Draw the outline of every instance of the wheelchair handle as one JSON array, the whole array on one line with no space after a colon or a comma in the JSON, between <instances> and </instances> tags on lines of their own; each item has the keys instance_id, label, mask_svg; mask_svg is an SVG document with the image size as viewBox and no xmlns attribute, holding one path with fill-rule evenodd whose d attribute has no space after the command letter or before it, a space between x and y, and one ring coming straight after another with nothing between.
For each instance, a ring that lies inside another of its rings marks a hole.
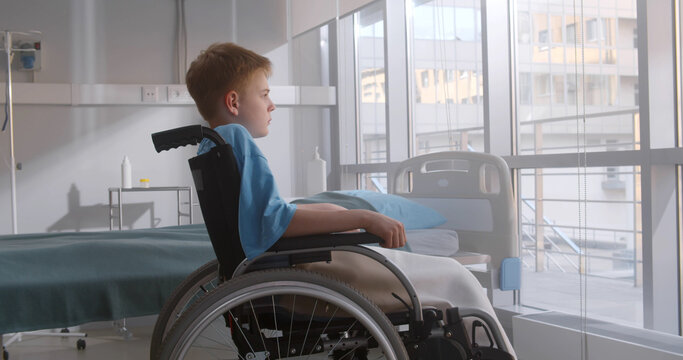
<instances>
[{"instance_id":1,"label":"wheelchair handle","mask_svg":"<svg viewBox=\"0 0 683 360\"><path fill-rule=\"evenodd\" d=\"M223 145L226 143L223 139L217 132L210 128L199 125L192 125L159 132L151 134L156 151L160 152L188 145L195 145L202 141L205 137L206 138L212 141L217 145Z\"/></svg>"}]
</instances>

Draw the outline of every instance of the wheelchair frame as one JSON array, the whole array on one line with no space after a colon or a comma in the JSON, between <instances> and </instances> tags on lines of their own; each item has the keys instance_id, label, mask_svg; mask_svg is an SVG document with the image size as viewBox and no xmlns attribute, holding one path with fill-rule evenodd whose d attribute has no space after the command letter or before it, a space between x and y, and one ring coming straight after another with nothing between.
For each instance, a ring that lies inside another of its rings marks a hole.
<instances>
[{"instance_id":1,"label":"wheelchair frame","mask_svg":"<svg viewBox=\"0 0 683 360\"><path fill-rule=\"evenodd\" d=\"M181 357L187 349L179 348L178 344L196 340L197 316L213 316L212 321L222 317L231 330L229 335L237 345L235 326L244 334L243 325L232 312L218 314L241 290L234 285L259 276L272 277L273 269L286 269L298 264L331 260L331 251L345 251L358 253L382 264L394 274L408 293L410 305L394 294L406 307L406 313L394 314L376 316L373 303L355 295L355 290L340 282L325 283L332 290L316 285L299 285L298 291L333 302L343 298L356 298L356 305L344 310L352 313L358 309L356 316L373 318L374 324L362 322L370 332L387 357L391 359L426 359L442 353L442 347L463 359L477 358L490 359L512 359L492 318L485 312L475 309L448 309L445 315L449 324L443 325L444 314L432 308L424 309L412 284L398 267L379 253L357 245L381 242L380 238L368 233L330 234L281 239L266 252L252 259L246 259L241 249L237 220L239 201L240 176L231 147L214 130L198 125L193 125L153 134L152 138L157 152L187 145L196 144L206 137L218 146L207 153L189 160L207 227L219 264L217 268L210 262L190 275L174 292L162 311L155 327L150 354L153 359L159 356ZM462 321L463 317L474 316L484 321L493 334L493 339L486 330L491 347L482 347L470 342ZM269 357L274 351L266 345L252 301L248 300L254 316L249 321L256 320L265 356ZM398 349L396 325L405 324L407 318L408 328L399 338L405 349ZM211 291L203 287L213 277L228 279ZM366 343L358 355L358 347L351 350L352 358L363 359L369 347ZM249 344L250 351L244 357L238 354L245 349L236 349L239 358L256 358L256 351ZM310 278L310 282L321 281L315 275L296 275ZM292 282L278 280L282 288ZM278 358L283 355L278 339ZM316 292L309 292L306 287L317 288ZM295 274L301 273L315 274L296 270ZM291 308L292 320L296 311ZM338 295L329 296L329 290ZM273 312L276 307L273 294ZM287 348L283 354L292 354ZM301 352L308 336L307 332ZM267 290L276 294L280 291Z\"/></svg>"}]
</instances>

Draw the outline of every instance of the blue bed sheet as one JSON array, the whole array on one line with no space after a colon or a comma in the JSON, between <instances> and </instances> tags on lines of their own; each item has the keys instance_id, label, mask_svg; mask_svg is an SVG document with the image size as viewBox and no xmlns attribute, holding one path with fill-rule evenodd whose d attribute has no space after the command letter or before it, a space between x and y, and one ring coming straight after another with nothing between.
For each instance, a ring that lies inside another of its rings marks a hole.
<instances>
[{"instance_id":1,"label":"blue bed sheet","mask_svg":"<svg viewBox=\"0 0 683 360\"><path fill-rule=\"evenodd\" d=\"M71 326L88 322L109 320L154 314L158 313L173 289L188 275L197 268L215 257L205 226L200 224L153 229L104 232L55 233L0 236L0 334L4 333Z\"/></svg>"}]
</instances>

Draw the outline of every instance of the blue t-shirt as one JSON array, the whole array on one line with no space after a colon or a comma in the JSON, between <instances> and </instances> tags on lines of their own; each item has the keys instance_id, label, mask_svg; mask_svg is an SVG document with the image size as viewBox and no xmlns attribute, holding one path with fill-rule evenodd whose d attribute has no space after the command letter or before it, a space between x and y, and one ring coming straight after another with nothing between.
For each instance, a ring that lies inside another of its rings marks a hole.
<instances>
[{"instance_id":1,"label":"blue t-shirt","mask_svg":"<svg viewBox=\"0 0 683 360\"><path fill-rule=\"evenodd\" d=\"M241 186L239 202L239 213L238 226L243 250L248 259L254 258L267 250L281 237L287 228L296 210L296 205L285 202L280 196L266 159L245 127L238 124L229 124L216 127L214 130L220 134L232 147L241 176ZM216 144L205 138L199 145L198 154L206 153Z\"/></svg>"}]
</instances>

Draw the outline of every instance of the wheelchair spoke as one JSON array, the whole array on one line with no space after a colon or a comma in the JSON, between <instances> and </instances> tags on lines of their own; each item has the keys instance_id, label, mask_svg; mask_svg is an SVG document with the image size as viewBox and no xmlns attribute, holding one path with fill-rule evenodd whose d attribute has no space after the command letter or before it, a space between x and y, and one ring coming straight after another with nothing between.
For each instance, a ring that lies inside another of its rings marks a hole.
<instances>
[{"instance_id":1,"label":"wheelchair spoke","mask_svg":"<svg viewBox=\"0 0 683 360\"><path fill-rule=\"evenodd\" d=\"M250 349L252 353L256 353L255 352L249 340L244 333L241 326L240 325L232 313L230 310L228 311L231 317L234 324L235 324L234 327L237 327L245 340Z\"/></svg>"},{"instance_id":2,"label":"wheelchair spoke","mask_svg":"<svg viewBox=\"0 0 683 360\"><path fill-rule=\"evenodd\" d=\"M202 347L196 346L194 347L199 349L212 355L211 351L217 352L221 352L221 353L226 351L225 348L221 347L201 346ZM222 356L212 356L217 359L221 359L225 357ZM243 360L245 359L237 353L236 353L239 358ZM213 339L208 339L211 340Z\"/></svg>"},{"instance_id":3,"label":"wheelchair spoke","mask_svg":"<svg viewBox=\"0 0 683 360\"><path fill-rule=\"evenodd\" d=\"M263 333L260 326L252 301L249 301L252 312L253 315L256 323L258 332L260 336L262 342L263 348L267 356L267 358L270 358L270 355L267 350L263 336Z\"/></svg>"},{"instance_id":4,"label":"wheelchair spoke","mask_svg":"<svg viewBox=\"0 0 683 360\"><path fill-rule=\"evenodd\" d=\"M235 345L229 340L229 336L226 332L221 330L222 329L213 322L209 325L219 337L222 340L217 340L214 338L206 335L202 333L197 338L203 339L210 343L214 343L219 346L216 346L205 344L198 345L194 347L198 351L205 352L209 354L214 358L219 359L225 358L225 356L213 355L216 353L224 353L229 346L233 352L237 355L238 359L245 360L239 353L239 352ZM223 342L222 339L224 336L229 341Z\"/></svg>"},{"instance_id":5,"label":"wheelchair spoke","mask_svg":"<svg viewBox=\"0 0 683 360\"><path fill-rule=\"evenodd\" d=\"M272 304L273 312L273 317L276 333L278 330L277 319L275 307L274 295L271 295ZM279 341L279 336L276 336L277 349L278 349L277 359L281 359L281 351Z\"/></svg>"},{"instance_id":6,"label":"wheelchair spoke","mask_svg":"<svg viewBox=\"0 0 683 360\"><path fill-rule=\"evenodd\" d=\"M215 343L219 345L225 345L225 344L217 340L204 335L200 335L199 338L201 338L207 340L207 341ZM218 348L214 348L206 346L202 346L205 348L208 348L218 350Z\"/></svg>"},{"instance_id":7,"label":"wheelchair spoke","mask_svg":"<svg viewBox=\"0 0 683 360\"><path fill-rule=\"evenodd\" d=\"M239 354L239 351L234 343L231 339L231 335L226 332L224 334L220 327L218 327L212 322L210 325L214 330L217 333L221 336L225 336L226 342L226 344L232 348L241 360L242 359L244 358ZM203 335L199 336L223 345L222 344L222 343L216 340L215 340Z\"/></svg>"},{"instance_id":8,"label":"wheelchair spoke","mask_svg":"<svg viewBox=\"0 0 683 360\"><path fill-rule=\"evenodd\" d=\"M221 340L217 340L213 338L206 335L201 334L197 337L205 339L211 342L221 345L223 345L223 343ZM215 328L213 324L212 323L212 327Z\"/></svg>"},{"instance_id":9,"label":"wheelchair spoke","mask_svg":"<svg viewBox=\"0 0 683 360\"><path fill-rule=\"evenodd\" d=\"M334 318L334 317L339 309L338 305L335 310L331 316L323 329L320 334L316 342L313 346L310 353L309 354L306 359L308 359L312 354L315 349L315 348L320 341L322 335L325 334L326 331L329 326L329 325Z\"/></svg>"},{"instance_id":10,"label":"wheelchair spoke","mask_svg":"<svg viewBox=\"0 0 683 360\"><path fill-rule=\"evenodd\" d=\"M341 342L344 338L342 337L340 337L336 344L333 347L328 353L328 355L333 353L333 352L336 348ZM347 334L359 320L354 320L354 321L349 327L346 331Z\"/></svg>"},{"instance_id":11,"label":"wheelchair spoke","mask_svg":"<svg viewBox=\"0 0 683 360\"><path fill-rule=\"evenodd\" d=\"M303 355L303 351L305 346L312 322L315 315L316 307L317 309L318 300L316 299L311 315L308 325L301 348L300 352L300 356Z\"/></svg>"},{"instance_id":12,"label":"wheelchair spoke","mask_svg":"<svg viewBox=\"0 0 683 360\"><path fill-rule=\"evenodd\" d=\"M293 309L295 309L296 301L296 295L293 296L293 297L292 312L290 322L289 333L287 349L286 350L288 354L291 348L291 344L292 330L294 315L295 311Z\"/></svg>"}]
</instances>

